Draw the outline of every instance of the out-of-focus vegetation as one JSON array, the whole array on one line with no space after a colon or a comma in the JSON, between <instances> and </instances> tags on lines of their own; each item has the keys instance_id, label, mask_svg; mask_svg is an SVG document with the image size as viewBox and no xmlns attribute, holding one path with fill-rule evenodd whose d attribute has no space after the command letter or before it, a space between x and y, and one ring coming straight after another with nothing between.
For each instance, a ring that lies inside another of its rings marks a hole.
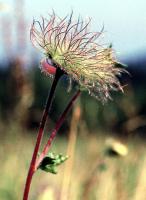
<instances>
[{"instance_id":1,"label":"out-of-focus vegetation","mask_svg":"<svg viewBox=\"0 0 146 200\"><path fill-rule=\"evenodd\" d=\"M130 134L131 135L132 133L137 134L144 136L144 133L146 124L145 120L146 120L145 110L146 104L145 100L146 96L145 87L146 84L145 77L146 72L139 73L135 70L131 71L132 67L131 65L128 70L131 75L123 74L121 81L125 87L124 88L125 93L113 93L112 96L113 100L103 105L94 98L93 98L86 92L82 92L80 99L80 104L82 111L82 124L90 131L103 130L112 131L126 137ZM0 118L4 123L8 123L14 121L19 121L24 128L34 129L38 126L40 118L50 86L51 86L52 78L48 77L41 73L39 67L39 63L37 63L31 68L26 70L23 66L20 59L16 59L10 62L7 67L0 68ZM67 77L64 76L59 83L55 96L51 111L49 116L54 123L58 118L61 113L64 109L68 101L76 89L76 85L73 83L72 91L68 92L68 82ZM63 128L64 131L68 131L70 120L68 119L64 124Z\"/></svg>"},{"instance_id":2,"label":"out-of-focus vegetation","mask_svg":"<svg viewBox=\"0 0 146 200\"><path fill-rule=\"evenodd\" d=\"M129 153L124 157L108 157L105 153L106 145L106 141L109 136L105 135L104 132L98 132L98 136L92 133L88 133L84 131L81 136L77 136L75 151L71 154L69 159L66 163L59 167L57 175L46 173L42 171L38 171L34 177L31 189L30 198L32 200L39 200L72 199L70 200L85 199L89 200L96 199L115 200L119 199L130 200L130 199L141 200L145 200L146 178L145 174L146 162L146 153L145 144L140 141L134 140L127 140L125 144L129 150ZM13 123L12 126L6 128L1 125L3 134L1 137L0 156L1 160L1 168L0 175L1 179L0 190L0 199L6 200L21 199L30 159L35 139L36 133L25 131L20 127ZM68 144L68 141L66 137L58 137L55 141L51 150L54 152L61 152L65 155ZM67 179L66 174L69 170L71 174L71 179L69 182L69 188L65 181ZM65 167L74 155L74 161L71 166ZM79 130L77 134L81 134Z\"/></svg>"}]
</instances>

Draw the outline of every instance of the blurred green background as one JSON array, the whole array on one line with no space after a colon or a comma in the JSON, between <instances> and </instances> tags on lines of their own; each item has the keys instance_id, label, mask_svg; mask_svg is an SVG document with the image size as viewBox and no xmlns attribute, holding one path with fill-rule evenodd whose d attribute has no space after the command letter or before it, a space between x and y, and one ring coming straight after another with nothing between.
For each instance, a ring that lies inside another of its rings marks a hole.
<instances>
[{"instance_id":1,"label":"blurred green background","mask_svg":"<svg viewBox=\"0 0 146 200\"><path fill-rule=\"evenodd\" d=\"M67 154L69 155L69 159L60 167L57 175L48 174L40 171L34 176L30 194L30 200L54 200L58 199L63 200L74 200L78 199L91 200L146 200L146 194L146 129L146 55L145 47L146 39L143 42L143 46L134 47L132 41L127 40L123 46L127 48L131 46L131 49L124 52L125 48L121 48L122 56L118 56L119 60L128 65L127 69L130 75L125 74L120 78L124 88L124 94L120 93L112 93L113 100L104 105L93 98L87 92L83 92L68 116L60 130L58 136L51 149L53 152ZM25 6L29 3L26 1L8 1L8 4L0 3L1 36L0 79L0 152L1 167L0 174L1 179L0 190L0 199L5 200L11 200L22 199L23 191L28 168L31 158L39 124L48 92L52 82L52 78L48 77L41 73L39 66L40 58L40 54L33 49L28 38L30 24L25 10L30 14L30 10ZM56 91L45 132L43 145L64 108L76 89L74 83L72 90L68 93L68 82L67 77L63 77L60 81ZM84 14L89 10L88 16L91 12L95 2L94 0L90 10L85 1L85 7L80 10ZM118 43L115 44L116 49L120 50L120 45L124 42L123 38L118 38ZM138 33L144 34L144 31L139 31L138 26L133 26ZM40 1L36 1L36 11L38 7ZM111 20L111 27L117 25ZM31 2L31 6L35 7L35 2ZM121 33L120 28L118 27L119 34ZM111 8L114 4L114 1L112 1ZM103 5L98 4L103 9ZM75 11L78 12L76 5ZM137 10L137 16L140 10ZM135 44L138 44L138 38ZM55 9L59 10L59 6ZM139 38L139 42L143 38Z\"/></svg>"}]
</instances>

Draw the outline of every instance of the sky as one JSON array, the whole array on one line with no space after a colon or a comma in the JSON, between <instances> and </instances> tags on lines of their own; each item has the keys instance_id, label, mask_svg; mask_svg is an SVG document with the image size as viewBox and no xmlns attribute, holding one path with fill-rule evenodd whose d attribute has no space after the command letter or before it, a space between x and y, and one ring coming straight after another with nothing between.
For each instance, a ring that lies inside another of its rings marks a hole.
<instances>
[{"instance_id":1,"label":"sky","mask_svg":"<svg viewBox=\"0 0 146 200\"><path fill-rule=\"evenodd\" d=\"M146 52L146 0L122 0L124 1L118 0L87 0L89 1L83 0L49 0L23 0L24 4L24 10L26 15L27 21L27 26L28 32L33 19L38 19L42 16L48 17L48 13L52 12L53 8L56 14L63 17L70 13L72 9L74 12L74 16L77 17L80 15L84 19L88 18L88 17L92 18L91 27L92 31L100 31L104 24L104 29L105 33L104 36L106 41L113 44L113 46L119 56L127 56L133 54L142 50ZM6 9L6 11L0 12L0 17L5 15L11 17L15 18L17 16L14 10L15 5L14 2L19 2L19 0L14 1L10 0L6 0L4 1L0 1L0 6L3 2L8 5L9 9Z\"/></svg>"}]
</instances>

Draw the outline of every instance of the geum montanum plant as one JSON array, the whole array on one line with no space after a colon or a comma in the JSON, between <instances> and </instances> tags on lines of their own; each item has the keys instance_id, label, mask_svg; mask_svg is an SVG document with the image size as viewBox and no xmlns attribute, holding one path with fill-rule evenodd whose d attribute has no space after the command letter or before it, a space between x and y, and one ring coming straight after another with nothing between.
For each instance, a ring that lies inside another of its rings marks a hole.
<instances>
[{"instance_id":1,"label":"geum montanum plant","mask_svg":"<svg viewBox=\"0 0 146 200\"><path fill-rule=\"evenodd\" d=\"M86 23L78 17L78 21L74 21L73 16L73 12L68 16L62 19L53 12L49 17L49 20L43 17L40 22L34 20L30 32L31 40L34 46L42 50L45 56L45 57L41 62L41 71L48 75L53 75L54 77L53 81L42 117L35 146L26 181L24 192L23 200L28 200L29 191L33 175L39 168L49 172L56 173L56 166L65 161L68 157L60 155L48 154L48 151L51 145L52 141L55 137L57 132L61 126L68 112L83 89L88 90L90 94L105 103L109 99L111 99L110 93L112 90L117 91L123 91L122 87L118 79L121 73L125 71L117 61L113 54L112 46L106 47L106 48L98 43L98 39L103 32L89 32L90 18ZM64 74L78 83L79 88L68 104L64 111L56 123L55 127L50 136L43 150L40 154L38 153L43 135L45 125L56 87L59 80Z\"/></svg>"}]
</instances>

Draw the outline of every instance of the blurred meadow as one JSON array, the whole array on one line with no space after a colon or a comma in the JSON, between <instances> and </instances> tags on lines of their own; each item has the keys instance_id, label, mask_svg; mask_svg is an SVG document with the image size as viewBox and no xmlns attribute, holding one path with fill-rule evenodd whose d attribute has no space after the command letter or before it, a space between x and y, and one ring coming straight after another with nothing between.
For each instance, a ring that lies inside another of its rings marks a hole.
<instances>
[{"instance_id":1,"label":"blurred meadow","mask_svg":"<svg viewBox=\"0 0 146 200\"><path fill-rule=\"evenodd\" d=\"M146 200L146 91L146 34L145 36L145 47L141 51L138 49L128 55L122 57L121 61L128 66L127 69L130 75L125 74L120 78L124 88L124 94L120 93L112 93L113 100L104 105L99 102L88 94L88 92L83 92L66 119L57 136L51 148L52 152L68 155L69 159L58 168L58 173L55 175L38 170L33 179L29 200ZM7 12L11 9L8 4L0 1L0 38L1 43L0 52L0 133L0 200L13 200L22 199L24 186L35 142L37 132L48 92L52 82L52 78L48 77L41 73L39 68L40 56L32 47L28 38L30 25L28 24L24 9L25 1L19 1L17 0L13 2L14 10L12 11L15 18L7 17ZM45 130L44 144L56 122L76 88L74 87L68 93L68 80L64 76L60 81L56 91L54 100L49 114L49 118Z\"/></svg>"}]
</instances>

